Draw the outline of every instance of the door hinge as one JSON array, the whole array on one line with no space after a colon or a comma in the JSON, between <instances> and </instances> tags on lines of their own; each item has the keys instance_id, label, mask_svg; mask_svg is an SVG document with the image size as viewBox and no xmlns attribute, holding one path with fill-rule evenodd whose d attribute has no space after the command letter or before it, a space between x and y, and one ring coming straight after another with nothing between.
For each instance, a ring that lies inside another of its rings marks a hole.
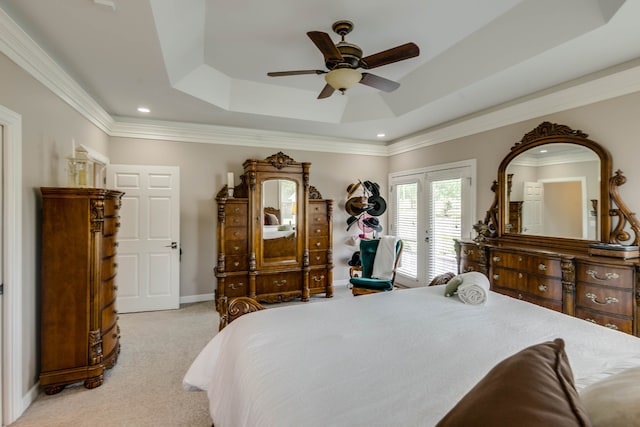
<instances>
[{"instance_id":1,"label":"door hinge","mask_svg":"<svg viewBox=\"0 0 640 427\"><path fill-rule=\"evenodd\" d=\"M4 284L2 284L4 283L0 284L0 295L3 295L4 291Z\"/></svg>"}]
</instances>

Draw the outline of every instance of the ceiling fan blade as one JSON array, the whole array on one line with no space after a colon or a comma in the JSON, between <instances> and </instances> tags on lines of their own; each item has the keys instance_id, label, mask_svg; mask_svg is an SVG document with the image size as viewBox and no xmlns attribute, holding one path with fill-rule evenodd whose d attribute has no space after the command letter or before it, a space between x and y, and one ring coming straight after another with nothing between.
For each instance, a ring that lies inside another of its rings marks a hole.
<instances>
[{"instance_id":1,"label":"ceiling fan blade","mask_svg":"<svg viewBox=\"0 0 640 427\"><path fill-rule=\"evenodd\" d=\"M373 74L367 73L362 73L362 78L359 83L381 90L387 92L391 92L397 89L401 85L396 82Z\"/></svg>"},{"instance_id":2,"label":"ceiling fan blade","mask_svg":"<svg viewBox=\"0 0 640 427\"><path fill-rule=\"evenodd\" d=\"M335 90L333 87L328 84L325 85L325 86L318 96L317 99L322 99L327 98L331 96Z\"/></svg>"},{"instance_id":3,"label":"ceiling fan blade","mask_svg":"<svg viewBox=\"0 0 640 427\"><path fill-rule=\"evenodd\" d=\"M297 75L316 74L318 75L327 73L327 71L321 70L298 70L296 71L292 71L272 72L268 72L267 75L272 77L287 76Z\"/></svg>"},{"instance_id":4,"label":"ceiling fan blade","mask_svg":"<svg viewBox=\"0 0 640 427\"><path fill-rule=\"evenodd\" d=\"M342 62L343 58L341 54L333 42L331 38L327 33L318 31L311 31L306 33L308 36L322 53L324 56L325 62L329 61Z\"/></svg>"},{"instance_id":5,"label":"ceiling fan blade","mask_svg":"<svg viewBox=\"0 0 640 427\"><path fill-rule=\"evenodd\" d=\"M410 42L375 54L364 57L360 61L360 65L362 68L369 69L396 62L415 57L419 55L419 47L414 43Z\"/></svg>"}]
</instances>

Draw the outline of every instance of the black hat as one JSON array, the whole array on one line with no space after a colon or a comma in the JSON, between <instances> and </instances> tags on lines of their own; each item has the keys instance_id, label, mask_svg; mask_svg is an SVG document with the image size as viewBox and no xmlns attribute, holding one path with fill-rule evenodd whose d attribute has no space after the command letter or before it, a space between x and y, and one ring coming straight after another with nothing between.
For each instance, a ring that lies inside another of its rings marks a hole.
<instances>
[{"instance_id":1,"label":"black hat","mask_svg":"<svg viewBox=\"0 0 640 427\"><path fill-rule=\"evenodd\" d=\"M386 211L387 207L386 201L382 197L378 195L373 195L368 198L368 204L372 207L366 211L370 216L380 216Z\"/></svg>"},{"instance_id":2,"label":"black hat","mask_svg":"<svg viewBox=\"0 0 640 427\"><path fill-rule=\"evenodd\" d=\"M370 181L365 181L363 184L367 191L372 195L379 195L380 191L379 190L380 188L378 184Z\"/></svg>"},{"instance_id":3,"label":"black hat","mask_svg":"<svg viewBox=\"0 0 640 427\"><path fill-rule=\"evenodd\" d=\"M351 258L348 262L348 265L353 266L360 266L361 264L360 255L360 251L355 251L357 252L354 252Z\"/></svg>"},{"instance_id":4,"label":"black hat","mask_svg":"<svg viewBox=\"0 0 640 427\"><path fill-rule=\"evenodd\" d=\"M347 231L351 228L353 224L357 222L358 218L357 216L350 216L347 220Z\"/></svg>"},{"instance_id":5,"label":"black hat","mask_svg":"<svg viewBox=\"0 0 640 427\"><path fill-rule=\"evenodd\" d=\"M366 217L368 218L364 218L363 223L365 226L370 228L378 232L382 232L382 226L380 226L378 219L374 217Z\"/></svg>"}]
</instances>

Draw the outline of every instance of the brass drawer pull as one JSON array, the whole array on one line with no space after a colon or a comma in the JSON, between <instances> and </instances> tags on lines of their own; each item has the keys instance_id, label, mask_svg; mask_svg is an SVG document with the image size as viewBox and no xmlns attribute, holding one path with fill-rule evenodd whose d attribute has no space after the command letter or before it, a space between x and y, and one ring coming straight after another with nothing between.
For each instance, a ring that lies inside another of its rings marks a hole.
<instances>
[{"instance_id":1,"label":"brass drawer pull","mask_svg":"<svg viewBox=\"0 0 640 427\"><path fill-rule=\"evenodd\" d=\"M321 229L317 229L316 228L315 233L319 233L318 234L322 232L322 230Z\"/></svg>"},{"instance_id":2,"label":"brass drawer pull","mask_svg":"<svg viewBox=\"0 0 640 427\"><path fill-rule=\"evenodd\" d=\"M288 282L285 280L279 281L275 280L273 282L274 285L279 287L283 286Z\"/></svg>"},{"instance_id":3,"label":"brass drawer pull","mask_svg":"<svg viewBox=\"0 0 640 427\"><path fill-rule=\"evenodd\" d=\"M117 242L114 242L114 247L117 247L115 248L119 247L119 242L115 241Z\"/></svg>"},{"instance_id":4,"label":"brass drawer pull","mask_svg":"<svg viewBox=\"0 0 640 427\"><path fill-rule=\"evenodd\" d=\"M240 232L239 231L235 231L233 234L235 238L236 237L240 236Z\"/></svg>"},{"instance_id":5,"label":"brass drawer pull","mask_svg":"<svg viewBox=\"0 0 640 427\"><path fill-rule=\"evenodd\" d=\"M493 277L494 280L499 280L500 277L499 274L494 274Z\"/></svg>"},{"instance_id":6,"label":"brass drawer pull","mask_svg":"<svg viewBox=\"0 0 640 427\"><path fill-rule=\"evenodd\" d=\"M229 283L229 288L233 290L236 290L241 288L245 285L241 282L237 284L231 283L230 285Z\"/></svg>"},{"instance_id":7,"label":"brass drawer pull","mask_svg":"<svg viewBox=\"0 0 640 427\"><path fill-rule=\"evenodd\" d=\"M235 213L239 213L240 212L240 208L239 207L235 207L234 210Z\"/></svg>"},{"instance_id":8,"label":"brass drawer pull","mask_svg":"<svg viewBox=\"0 0 640 427\"><path fill-rule=\"evenodd\" d=\"M321 243L320 242L316 242L315 246L316 244L316 247L320 247L321 245Z\"/></svg>"},{"instance_id":9,"label":"brass drawer pull","mask_svg":"<svg viewBox=\"0 0 640 427\"><path fill-rule=\"evenodd\" d=\"M316 282L320 282L324 280L324 275L320 275L322 276L317 277L319 276L313 276L313 280Z\"/></svg>"},{"instance_id":10,"label":"brass drawer pull","mask_svg":"<svg viewBox=\"0 0 640 427\"><path fill-rule=\"evenodd\" d=\"M538 265L538 269L541 271L543 271L547 270L547 266L543 263L541 263Z\"/></svg>"},{"instance_id":11,"label":"brass drawer pull","mask_svg":"<svg viewBox=\"0 0 640 427\"><path fill-rule=\"evenodd\" d=\"M234 252L238 252L240 249L240 247L238 246L234 246L233 249Z\"/></svg>"},{"instance_id":12,"label":"brass drawer pull","mask_svg":"<svg viewBox=\"0 0 640 427\"><path fill-rule=\"evenodd\" d=\"M501 260L499 256L494 256L493 259L494 262L500 262L500 260Z\"/></svg>"},{"instance_id":13,"label":"brass drawer pull","mask_svg":"<svg viewBox=\"0 0 640 427\"><path fill-rule=\"evenodd\" d=\"M116 270L118 267L118 263L114 262L113 265L113 266Z\"/></svg>"},{"instance_id":14,"label":"brass drawer pull","mask_svg":"<svg viewBox=\"0 0 640 427\"><path fill-rule=\"evenodd\" d=\"M467 249L463 250L463 254L466 256L472 255L474 254L474 250L470 249L472 250L465 250Z\"/></svg>"},{"instance_id":15,"label":"brass drawer pull","mask_svg":"<svg viewBox=\"0 0 640 427\"><path fill-rule=\"evenodd\" d=\"M591 323L596 324L598 323L593 319L589 318L585 318L584 320Z\"/></svg>"},{"instance_id":16,"label":"brass drawer pull","mask_svg":"<svg viewBox=\"0 0 640 427\"><path fill-rule=\"evenodd\" d=\"M475 268L473 266L469 266L465 268L464 271L466 272L470 272L475 271Z\"/></svg>"},{"instance_id":17,"label":"brass drawer pull","mask_svg":"<svg viewBox=\"0 0 640 427\"><path fill-rule=\"evenodd\" d=\"M316 256L315 259L316 261L320 261L321 259L321 257L320 256Z\"/></svg>"},{"instance_id":18,"label":"brass drawer pull","mask_svg":"<svg viewBox=\"0 0 640 427\"><path fill-rule=\"evenodd\" d=\"M538 285L538 290L542 292L546 292L548 289L549 288L545 285L542 284Z\"/></svg>"},{"instance_id":19,"label":"brass drawer pull","mask_svg":"<svg viewBox=\"0 0 640 427\"><path fill-rule=\"evenodd\" d=\"M235 262L234 263L234 267L237 267L241 264L237 261Z\"/></svg>"},{"instance_id":20,"label":"brass drawer pull","mask_svg":"<svg viewBox=\"0 0 640 427\"><path fill-rule=\"evenodd\" d=\"M606 327L614 330L618 330L619 329L616 325L609 323L608 323L604 325Z\"/></svg>"},{"instance_id":21,"label":"brass drawer pull","mask_svg":"<svg viewBox=\"0 0 640 427\"><path fill-rule=\"evenodd\" d=\"M521 278L519 279L523 278L523 274L520 272L518 272L518 278Z\"/></svg>"},{"instance_id":22,"label":"brass drawer pull","mask_svg":"<svg viewBox=\"0 0 640 427\"><path fill-rule=\"evenodd\" d=\"M592 293L587 293L585 296L589 299L594 303L600 305L605 305L618 303L619 301L617 298L613 297L607 297L605 298L605 302L601 302L597 300L597 295L596 295Z\"/></svg>"},{"instance_id":23,"label":"brass drawer pull","mask_svg":"<svg viewBox=\"0 0 640 427\"><path fill-rule=\"evenodd\" d=\"M587 269L586 274L593 278L593 279L602 281L618 279L619 278L619 274L610 272L606 273L604 278L598 277L598 273L594 270L588 270Z\"/></svg>"},{"instance_id":24,"label":"brass drawer pull","mask_svg":"<svg viewBox=\"0 0 640 427\"><path fill-rule=\"evenodd\" d=\"M520 292L518 295L518 299L522 300L523 298L523 296Z\"/></svg>"}]
</instances>

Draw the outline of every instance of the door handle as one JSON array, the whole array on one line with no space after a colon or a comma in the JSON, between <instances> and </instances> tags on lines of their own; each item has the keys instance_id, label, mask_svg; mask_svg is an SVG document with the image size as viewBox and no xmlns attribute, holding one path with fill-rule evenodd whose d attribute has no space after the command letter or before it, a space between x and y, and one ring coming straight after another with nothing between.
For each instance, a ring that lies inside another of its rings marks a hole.
<instances>
[{"instance_id":1,"label":"door handle","mask_svg":"<svg viewBox=\"0 0 640 427\"><path fill-rule=\"evenodd\" d=\"M170 245L166 245L165 247L169 247L173 249L177 249L177 242L171 242L171 244Z\"/></svg>"}]
</instances>

